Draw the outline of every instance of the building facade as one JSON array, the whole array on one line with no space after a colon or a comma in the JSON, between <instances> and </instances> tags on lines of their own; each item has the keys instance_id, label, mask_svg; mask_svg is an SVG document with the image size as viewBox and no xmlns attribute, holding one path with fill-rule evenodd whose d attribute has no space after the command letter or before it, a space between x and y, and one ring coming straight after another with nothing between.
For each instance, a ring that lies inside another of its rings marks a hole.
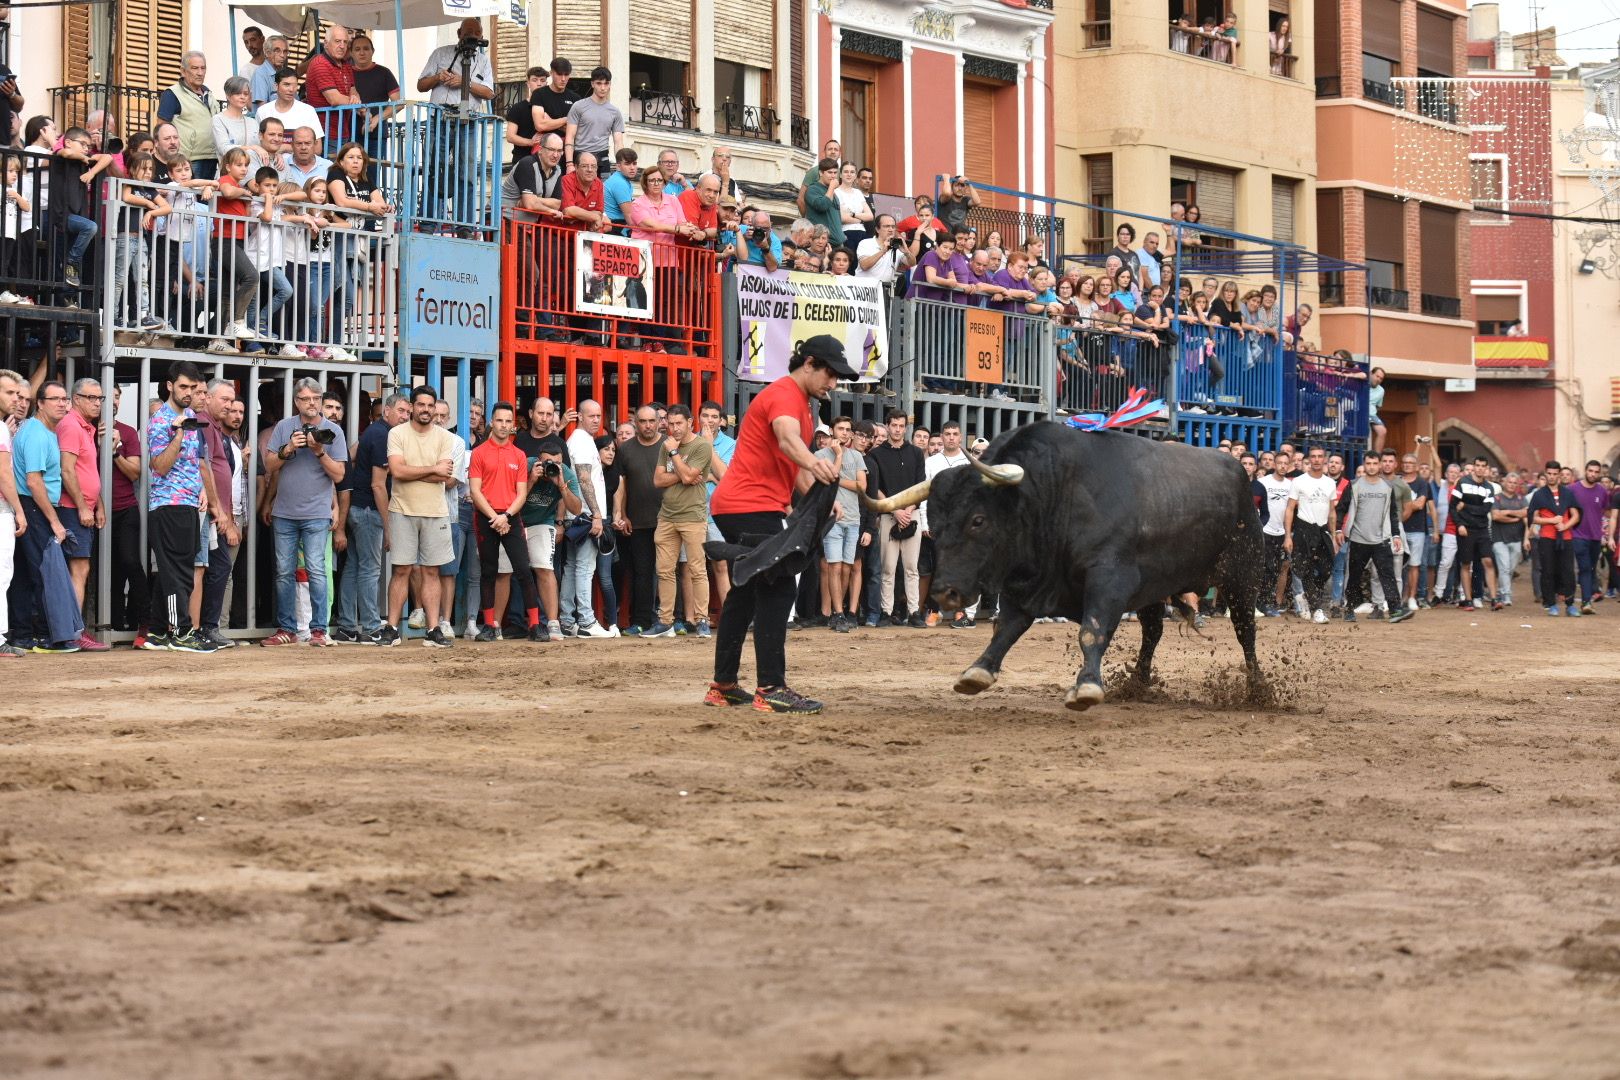
<instances>
[{"instance_id":1,"label":"building facade","mask_svg":"<svg viewBox=\"0 0 1620 1080\"><path fill-rule=\"evenodd\" d=\"M1321 347L1365 353L1387 372L1384 418L1392 445L1407 447L1418 434L1432 434L1435 418L1430 395L1448 378L1472 378L1473 299L1468 293L1470 254L1468 159L1470 136L1454 87L1444 82L1467 71L1466 11L1460 0L1316 0L1314 29L1316 112L1318 247L1325 253L1370 267L1325 284L1318 318Z\"/></svg>"}]
</instances>

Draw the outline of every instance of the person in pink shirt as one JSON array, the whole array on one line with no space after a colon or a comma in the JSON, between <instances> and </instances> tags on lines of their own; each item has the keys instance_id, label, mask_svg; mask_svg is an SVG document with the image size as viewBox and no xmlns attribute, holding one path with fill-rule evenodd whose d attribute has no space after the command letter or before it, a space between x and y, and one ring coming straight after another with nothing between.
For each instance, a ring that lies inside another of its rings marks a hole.
<instances>
[{"instance_id":1,"label":"person in pink shirt","mask_svg":"<svg viewBox=\"0 0 1620 1080\"><path fill-rule=\"evenodd\" d=\"M631 202L626 211L632 238L651 241L656 280L654 302L662 320L668 320L675 309L679 282L680 254L676 244L680 241L696 241L703 231L686 220L685 212L678 198L664 193L665 179L660 170L649 169L641 174L642 195ZM652 340L648 347L651 352L685 352L679 344L669 348L660 339L670 340L682 336L681 327L666 325L649 325L643 336Z\"/></svg>"},{"instance_id":2,"label":"person in pink shirt","mask_svg":"<svg viewBox=\"0 0 1620 1080\"><path fill-rule=\"evenodd\" d=\"M104 395L101 384L94 379L84 378L74 383L70 408L56 430L62 468L62 491L58 504L60 521L77 542L68 553L68 563L77 599L82 608L90 569L92 546L95 534L107 524L101 498L101 485L97 446L97 426L101 418ZM105 651L108 646L84 634L78 645L85 651Z\"/></svg>"}]
</instances>

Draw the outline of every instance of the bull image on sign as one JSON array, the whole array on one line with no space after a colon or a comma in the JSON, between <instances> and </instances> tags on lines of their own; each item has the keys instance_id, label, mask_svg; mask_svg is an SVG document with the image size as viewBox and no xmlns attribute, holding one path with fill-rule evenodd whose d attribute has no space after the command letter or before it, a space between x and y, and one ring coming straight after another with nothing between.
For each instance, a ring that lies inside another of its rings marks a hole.
<instances>
[{"instance_id":1,"label":"bull image on sign","mask_svg":"<svg viewBox=\"0 0 1620 1080\"><path fill-rule=\"evenodd\" d=\"M977 694L994 684L1006 654L1038 617L1060 616L1078 624L1083 664L1066 698L1067 707L1081 711L1105 700L1101 662L1124 612L1136 612L1143 635L1133 677L1146 684L1162 629L1166 600L1217 586L1225 600L1245 661L1251 695L1265 691L1255 651L1255 608L1260 588L1261 532L1248 478L1237 459L1213 451L1111 431L1080 432L1054 422L1035 422L1005 432L968 468L950 469L886 499L861 498L877 514L928 501L928 517L937 552L931 595L947 614L999 593L999 615L991 642L954 684L958 693Z\"/></svg>"},{"instance_id":2,"label":"bull image on sign","mask_svg":"<svg viewBox=\"0 0 1620 1080\"><path fill-rule=\"evenodd\" d=\"M628 318L649 319L653 316L654 280L651 244L647 241L587 232L575 236L574 309L579 312Z\"/></svg>"}]
</instances>

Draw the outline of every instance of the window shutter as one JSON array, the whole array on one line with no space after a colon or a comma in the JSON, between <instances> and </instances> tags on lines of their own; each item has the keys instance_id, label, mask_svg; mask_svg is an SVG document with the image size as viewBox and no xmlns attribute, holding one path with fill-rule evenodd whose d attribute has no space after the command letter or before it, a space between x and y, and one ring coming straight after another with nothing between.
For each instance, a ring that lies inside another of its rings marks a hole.
<instances>
[{"instance_id":1,"label":"window shutter","mask_svg":"<svg viewBox=\"0 0 1620 1080\"><path fill-rule=\"evenodd\" d=\"M1317 194L1317 246L1323 255L1333 258L1343 258L1344 242L1342 218L1342 192L1337 189L1318 189Z\"/></svg>"},{"instance_id":2,"label":"window shutter","mask_svg":"<svg viewBox=\"0 0 1620 1080\"><path fill-rule=\"evenodd\" d=\"M94 82L105 59L92 57L92 37L91 22L92 14L100 14L105 10L99 6L75 4L62 8L63 36L62 79L65 86L78 86Z\"/></svg>"},{"instance_id":3,"label":"window shutter","mask_svg":"<svg viewBox=\"0 0 1620 1080\"><path fill-rule=\"evenodd\" d=\"M1199 166L1197 170L1195 203L1200 207L1202 224L1223 229L1235 229L1235 174L1228 171Z\"/></svg>"},{"instance_id":4,"label":"window shutter","mask_svg":"<svg viewBox=\"0 0 1620 1080\"><path fill-rule=\"evenodd\" d=\"M995 168L996 154L994 114L994 89L980 84L966 82L963 87L963 159L966 175L972 179L996 184Z\"/></svg>"},{"instance_id":5,"label":"window shutter","mask_svg":"<svg viewBox=\"0 0 1620 1080\"><path fill-rule=\"evenodd\" d=\"M805 117L804 58L806 54L805 0L790 0L790 52L793 59L790 74L791 114Z\"/></svg>"},{"instance_id":6,"label":"window shutter","mask_svg":"<svg viewBox=\"0 0 1620 1080\"><path fill-rule=\"evenodd\" d=\"M127 0L119 9L119 33L118 72L111 78L117 85L163 91L180 79L181 55L186 49L185 26L189 0ZM92 12L98 13L103 9L91 8Z\"/></svg>"},{"instance_id":7,"label":"window shutter","mask_svg":"<svg viewBox=\"0 0 1620 1080\"><path fill-rule=\"evenodd\" d=\"M1314 11L1315 68L1318 78L1329 78L1337 76L1340 71L1340 6L1337 0L1316 0Z\"/></svg>"},{"instance_id":8,"label":"window shutter","mask_svg":"<svg viewBox=\"0 0 1620 1080\"><path fill-rule=\"evenodd\" d=\"M1454 20L1450 17L1419 6L1417 13L1417 43L1418 65L1421 71L1447 77L1454 75L1453 26Z\"/></svg>"},{"instance_id":9,"label":"window shutter","mask_svg":"<svg viewBox=\"0 0 1620 1080\"><path fill-rule=\"evenodd\" d=\"M1295 239L1295 209L1296 181L1286 179L1272 178L1272 238L1277 240L1291 242Z\"/></svg>"},{"instance_id":10,"label":"window shutter","mask_svg":"<svg viewBox=\"0 0 1620 1080\"><path fill-rule=\"evenodd\" d=\"M1086 160L1089 201L1099 205L1110 205L1113 194L1113 163L1111 154L1086 156Z\"/></svg>"},{"instance_id":11,"label":"window shutter","mask_svg":"<svg viewBox=\"0 0 1620 1080\"><path fill-rule=\"evenodd\" d=\"M1363 51L1398 63L1401 57L1400 0L1363 0Z\"/></svg>"},{"instance_id":12,"label":"window shutter","mask_svg":"<svg viewBox=\"0 0 1620 1080\"><path fill-rule=\"evenodd\" d=\"M1420 208L1420 235L1422 291L1433 295L1450 297L1457 296L1458 279L1457 270L1457 213L1447 208L1425 205Z\"/></svg>"},{"instance_id":13,"label":"window shutter","mask_svg":"<svg viewBox=\"0 0 1620 1080\"><path fill-rule=\"evenodd\" d=\"M1368 194L1365 198L1365 224L1366 256L1370 259L1404 265L1404 203L1394 199Z\"/></svg>"},{"instance_id":14,"label":"window shutter","mask_svg":"<svg viewBox=\"0 0 1620 1080\"><path fill-rule=\"evenodd\" d=\"M1478 322L1492 322L1497 323L1517 321L1521 316L1520 296L1514 295L1476 295L1474 296L1475 308L1475 317Z\"/></svg>"},{"instance_id":15,"label":"window shutter","mask_svg":"<svg viewBox=\"0 0 1620 1080\"><path fill-rule=\"evenodd\" d=\"M495 22L494 49L495 78L497 83L521 83L526 80L529 61L528 28L508 19L497 18Z\"/></svg>"},{"instance_id":16,"label":"window shutter","mask_svg":"<svg viewBox=\"0 0 1620 1080\"><path fill-rule=\"evenodd\" d=\"M773 68L775 46L774 1L762 4L757 0L714 0L714 55L718 59L762 69Z\"/></svg>"},{"instance_id":17,"label":"window shutter","mask_svg":"<svg viewBox=\"0 0 1620 1080\"><path fill-rule=\"evenodd\" d=\"M692 9L688 0L672 0L666 3L661 0L630 0L629 27L629 49L633 52L689 63L692 57Z\"/></svg>"},{"instance_id":18,"label":"window shutter","mask_svg":"<svg viewBox=\"0 0 1620 1080\"><path fill-rule=\"evenodd\" d=\"M590 69L603 63L603 22L605 7L572 3L556 5L554 30L556 55L568 58L573 64L576 72L583 71L587 76ZM622 73L619 78L626 78L629 73Z\"/></svg>"}]
</instances>

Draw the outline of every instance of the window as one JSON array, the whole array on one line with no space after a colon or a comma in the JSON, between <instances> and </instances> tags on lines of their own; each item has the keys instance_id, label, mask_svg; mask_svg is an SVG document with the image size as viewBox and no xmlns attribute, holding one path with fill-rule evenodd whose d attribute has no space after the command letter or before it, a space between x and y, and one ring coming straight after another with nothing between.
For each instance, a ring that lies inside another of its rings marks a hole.
<instances>
[{"instance_id":1,"label":"window","mask_svg":"<svg viewBox=\"0 0 1620 1080\"><path fill-rule=\"evenodd\" d=\"M1401 0L1363 0L1363 97L1391 105L1398 105L1398 97L1390 81L1400 74L1401 38Z\"/></svg>"},{"instance_id":2,"label":"window","mask_svg":"<svg viewBox=\"0 0 1620 1080\"><path fill-rule=\"evenodd\" d=\"M1342 90L1340 75L1340 5L1338 0L1315 0L1313 23L1316 78L1316 97L1321 98L1335 98L1341 96Z\"/></svg>"},{"instance_id":3,"label":"window","mask_svg":"<svg viewBox=\"0 0 1620 1080\"><path fill-rule=\"evenodd\" d=\"M1299 182L1291 179L1273 177L1272 182L1272 239L1288 242L1294 242L1296 229L1295 214L1296 198Z\"/></svg>"},{"instance_id":4,"label":"window","mask_svg":"<svg viewBox=\"0 0 1620 1080\"><path fill-rule=\"evenodd\" d=\"M1184 159L1172 159L1169 200L1198 206L1200 225L1233 231L1237 228L1235 191L1237 172ZM1200 240L1200 246L1230 248L1229 238L1205 235Z\"/></svg>"},{"instance_id":5,"label":"window","mask_svg":"<svg viewBox=\"0 0 1620 1080\"><path fill-rule=\"evenodd\" d=\"M1441 206L1422 205L1419 214L1422 289L1420 296L1420 309L1424 314L1448 318L1459 318L1461 313L1457 268L1457 212Z\"/></svg>"},{"instance_id":6,"label":"window","mask_svg":"<svg viewBox=\"0 0 1620 1080\"><path fill-rule=\"evenodd\" d=\"M1371 307L1405 311L1409 306L1404 273L1405 237L1405 204L1399 200L1368 194L1365 198L1365 246L1368 269L1368 302Z\"/></svg>"},{"instance_id":7,"label":"window","mask_svg":"<svg viewBox=\"0 0 1620 1080\"><path fill-rule=\"evenodd\" d=\"M1344 244L1343 227L1343 192L1338 189L1318 189L1316 193L1318 248L1323 255L1335 259L1343 257ZM1343 272L1331 271L1321 275L1319 286L1321 303L1325 306L1342 306L1345 301Z\"/></svg>"},{"instance_id":8,"label":"window","mask_svg":"<svg viewBox=\"0 0 1620 1080\"><path fill-rule=\"evenodd\" d=\"M1475 207L1469 220L1476 224L1506 224L1509 218L1497 211L1508 209L1508 158L1502 154L1472 154L1469 160L1471 191L1471 200Z\"/></svg>"},{"instance_id":9,"label":"window","mask_svg":"<svg viewBox=\"0 0 1620 1080\"><path fill-rule=\"evenodd\" d=\"M1271 74L1293 79L1298 50L1294 42L1293 22L1291 16L1290 0L1269 0L1268 21L1268 43Z\"/></svg>"},{"instance_id":10,"label":"window","mask_svg":"<svg viewBox=\"0 0 1620 1080\"><path fill-rule=\"evenodd\" d=\"M692 128L696 115L688 89L688 63L654 55L631 52L630 57L630 107L628 119L635 122L678 128Z\"/></svg>"},{"instance_id":11,"label":"window","mask_svg":"<svg viewBox=\"0 0 1620 1080\"><path fill-rule=\"evenodd\" d=\"M1472 289L1475 307L1476 332L1483 336L1505 335L1509 329L1526 324L1523 285L1492 287L1487 290Z\"/></svg>"},{"instance_id":12,"label":"window","mask_svg":"<svg viewBox=\"0 0 1620 1080\"><path fill-rule=\"evenodd\" d=\"M1112 208L1114 204L1112 154L1088 155L1083 158L1087 182L1087 201L1095 206ZM1102 210L1090 210L1087 215L1085 249L1088 254L1105 254L1112 246L1112 215Z\"/></svg>"},{"instance_id":13,"label":"window","mask_svg":"<svg viewBox=\"0 0 1620 1080\"><path fill-rule=\"evenodd\" d=\"M772 78L769 70L724 60L715 60L713 108L717 133L731 137L774 140L779 119L775 109L766 104L772 97Z\"/></svg>"},{"instance_id":14,"label":"window","mask_svg":"<svg viewBox=\"0 0 1620 1080\"><path fill-rule=\"evenodd\" d=\"M1107 47L1111 45L1111 0L1086 0L1086 19L1082 26L1084 35L1083 48L1090 49Z\"/></svg>"},{"instance_id":15,"label":"window","mask_svg":"<svg viewBox=\"0 0 1620 1080\"><path fill-rule=\"evenodd\" d=\"M873 133L870 118L874 84L863 79L843 77L841 81L842 102L841 131L843 151L846 157L860 164L874 161Z\"/></svg>"},{"instance_id":16,"label":"window","mask_svg":"<svg viewBox=\"0 0 1620 1080\"><path fill-rule=\"evenodd\" d=\"M1420 76L1450 78L1455 72L1454 50L1453 46L1454 18L1421 6L1417 8L1417 62Z\"/></svg>"}]
</instances>

